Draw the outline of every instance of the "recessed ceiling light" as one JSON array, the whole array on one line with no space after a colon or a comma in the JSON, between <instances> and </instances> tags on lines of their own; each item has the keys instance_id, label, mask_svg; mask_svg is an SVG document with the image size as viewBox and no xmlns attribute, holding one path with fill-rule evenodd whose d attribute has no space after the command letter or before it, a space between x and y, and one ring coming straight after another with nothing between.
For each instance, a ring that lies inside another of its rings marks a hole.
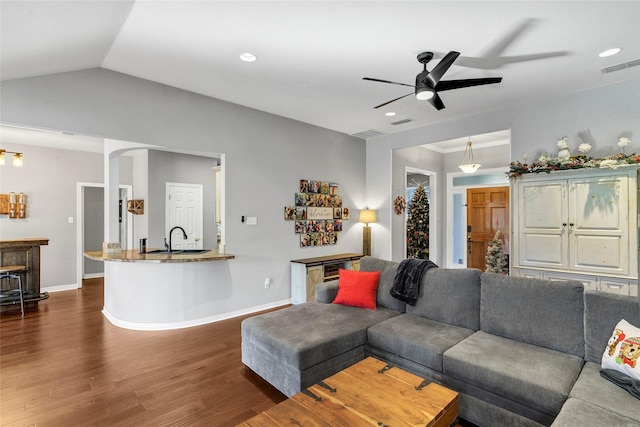
<instances>
[{"instance_id":1,"label":"recessed ceiling light","mask_svg":"<svg viewBox=\"0 0 640 427\"><path fill-rule=\"evenodd\" d=\"M390 112L386 112L385 115L386 116L391 117L396 115L396 113L391 111Z\"/></svg>"},{"instance_id":2,"label":"recessed ceiling light","mask_svg":"<svg viewBox=\"0 0 640 427\"><path fill-rule=\"evenodd\" d=\"M610 48L612 49L608 49L602 52L597 56L602 57L607 57L612 56L620 52L621 52L622 49L620 48Z\"/></svg>"},{"instance_id":3,"label":"recessed ceiling light","mask_svg":"<svg viewBox=\"0 0 640 427\"><path fill-rule=\"evenodd\" d=\"M254 54L246 52L240 55L240 59L245 62L253 62L257 60L257 58Z\"/></svg>"}]
</instances>

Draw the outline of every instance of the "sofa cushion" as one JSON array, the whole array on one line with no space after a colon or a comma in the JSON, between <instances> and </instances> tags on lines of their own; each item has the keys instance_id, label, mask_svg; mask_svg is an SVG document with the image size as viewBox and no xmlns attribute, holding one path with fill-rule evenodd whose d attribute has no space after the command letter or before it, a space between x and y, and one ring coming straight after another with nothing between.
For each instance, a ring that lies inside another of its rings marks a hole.
<instances>
[{"instance_id":1,"label":"sofa cushion","mask_svg":"<svg viewBox=\"0 0 640 427\"><path fill-rule=\"evenodd\" d=\"M551 425L551 427L601 427L605 426L626 427L638 427L639 420L633 420L599 406L588 403L579 399L571 398L566 401L557 417Z\"/></svg>"},{"instance_id":2,"label":"sofa cushion","mask_svg":"<svg viewBox=\"0 0 640 427\"><path fill-rule=\"evenodd\" d=\"M328 304L312 301L245 319L241 324L242 346L255 346L273 355L277 359L298 369L303 370L359 346L363 346L366 341L366 329L375 324L400 314L399 312L382 308L375 311L335 304Z\"/></svg>"},{"instance_id":3,"label":"sofa cushion","mask_svg":"<svg viewBox=\"0 0 640 427\"><path fill-rule=\"evenodd\" d=\"M636 326L640 326L640 300L636 297L618 295L594 291L585 291L585 343L586 361L600 364L602 360L602 356L612 332L619 321L624 319Z\"/></svg>"},{"instance_id":4,"label":"sofa cushion","mask_svg":"<svg viewBox=\"0 0 640 427\"><path fill-rule=\"evenodd\" d=\"M375 271L380 271L380 276L376 303L378 307L382 307L403 312L405 312L406 303L392 297L390 292L397 269L399 264L398 263L368 256L361 257L360 266L360 271L366 271L370 272Z\"/></svg>"},{"instance_id":5,"label":"sofa cushion","mask_svg":"<svg viewBox=\"0 0 640 427\"><path fill-rule=\"evenodd\" d=\"M473 334L472 330L408 314L404 314L387 320L368 328L368 342L369 346L375 347L428 367L442 373L442 356L445 351L465 338Z\"/></svg>"},{"instance_id":6,"label":"sofa cushion","mask_svg":"<svg viewBox=\"0 0 640 427\"><path fill-rule=\"evenodd\" d=\"M481 330L486 333L496 335L578 356L584 358L584 288L582 283L575 281L551 281L527 278L506 276L490 273L481 273Z\"/></svg>"},{"instance_id":7,"label":"sofa cushion","mask_svg":"<svg viewBox=\"0 0 640 427\"><path fill-rule=\"evenodd\" d=\"M438 269L429 269L424 275L421 284L419 297L416 306L406 306L407 313L447 323L476 331L480 328L480 291L481 287L480 276L480 270L474 269Z\"/></svg>"},{"instance_id":8,"label":"sofa cushion","mask_svg":"<svg viewBox=\"0 0 640 427\"><path fill-rule=\"evenodd\" d=\"M583 362L582 358L568 354L478 331L446 351L443 358L444 373L452 377L511 400L515 401L547 414L555 416L560 410L580 372Z\"/></svg>"},{"instance_id":9,"label":"sofa cushion","mask_svg":"<svg viewBox=\"0 0 640 427\"><path fill-rule=\"evenodd\" d=\"M380 271L371 272L367 272L339 269L338 292L333 302L335 304L339 304L376 310L376 296L380 274Z\"/></svg>"},{"instance_id":10,"label":"sofa cushion","mask_svg":"<svg viewBox=\"0 0 640 427\"><path fill-rule=\"evenodd\" d=\"M600 376L600 365L592 362L587 362L583 368L577 381L570 392L570 396L585 401L621 415L635 420L640 424L640 401L625 390Z\"/></svg>"}]
</instances>

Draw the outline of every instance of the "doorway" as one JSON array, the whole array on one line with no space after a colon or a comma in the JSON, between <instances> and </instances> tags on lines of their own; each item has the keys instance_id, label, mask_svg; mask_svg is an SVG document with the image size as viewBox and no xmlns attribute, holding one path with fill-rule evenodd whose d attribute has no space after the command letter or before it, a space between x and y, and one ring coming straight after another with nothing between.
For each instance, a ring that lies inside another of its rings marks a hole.
<instances>
[{"instance_id":1,"label":"doorway","mask_svg":"<svg viewBox=\"0 0 640 427\"><path fill-rule=\"evenodd\" d=\"M509 244L509 187L502 186L500 187L468 188L466 192L467 218L467 268L476 268L484 271L487 263L485 259L489 243L497 236L503 240L505 252L508 253ZM496 235L499 231L500 236Z\"/></svg>"},{"instance_id":2,"label":"doorway","mask_svg":"<svg viewBox=\"0 0 640 427\"><path fill-rule=\"evenodd\" d=\"M509 182L505 173L507 169L503 168L482 169L472 175L468 175L461 172L447 173L447 209L448 213L446 223L447 229L445 267L450 268L478 268L485 271L485 260L487 245L494 237L497 230L502 229L501 237L505 245L505 252L509 250L508 241L510 233L509 228ZM495 203L490 202L493 198Z\"/></svg>"},{"instance_id":3,"label":"doorway","mask_svg":"<svg viewBox=\"0 0 640 427\"><path fill-rule=\"evenodd\" d=\"M91 263L85 262L84 251L101 250L104 239L104 183L96 183L78 182L76 193L76 287L81 289L83 278L100 277L104 271L101 260ZM120 242L123 250L133 248L133 223L130 213L126 211L127 201L132 198L133 190L132 185L120 185L119 189L121 206L120 211Z\"/></svg>"},{"instance_id":4,"label":"doorway","mask_svg":"<svg viewBox=\"0 0 640 427\"><path fill-rule=\"evenodd\" d=\"M423 186L427 203L419 207L419 214L423 216L422 227L424 232L428 234L426 245L420 252L426 255L429 260L437 260L436 232L436 228L429 225L435 223L435 214L436 186L437 176L435 172L411 167L405 167L405 191L406 209L404 215L404 257L406 258L414 254L413 250L411 255L408 249L408 239L409 226L408 221L411 211L411 204L415 193L418 188Z\"/></svg>"}]
</instances>

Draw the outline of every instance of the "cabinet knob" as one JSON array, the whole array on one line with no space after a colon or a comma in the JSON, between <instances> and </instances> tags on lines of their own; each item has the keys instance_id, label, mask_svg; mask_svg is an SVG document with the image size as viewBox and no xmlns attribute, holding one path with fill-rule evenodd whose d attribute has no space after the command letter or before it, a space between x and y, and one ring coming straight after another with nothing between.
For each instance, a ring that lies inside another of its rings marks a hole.
<instances>
[{"instance_id":1,"label":"cabinet knob","mask_svg":"<svg viewBox=\"0 0 640 427\"><path fill-rule=\"evenodd\" d=\"M574 226L574 223L569 223L569 226L572 227Z\"/></svg>"},{"instance_id":2,"label":"cabinet knob","mask_svg":"<svg viewBox=\"0 0 640 427\"><path fill-rule=\"evenodd\" d=\"M563 228L567 226L567 223L562 223L562 226Z\"/></svg>"}]
</instances>

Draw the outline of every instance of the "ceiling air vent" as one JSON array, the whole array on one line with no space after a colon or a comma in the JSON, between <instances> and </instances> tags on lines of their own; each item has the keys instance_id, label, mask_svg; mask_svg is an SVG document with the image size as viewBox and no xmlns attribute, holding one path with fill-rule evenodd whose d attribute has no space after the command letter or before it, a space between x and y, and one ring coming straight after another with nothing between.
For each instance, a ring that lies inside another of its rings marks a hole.
<instances>
[{"instance_id":1,"label":"ceiling air vent","mask_svg":"<svg viewBox=\"0 0 640 427\"><path fill-rule=\"evenodd\" d=\"M395 122L391 122L391 125L395 125L394 126L403 124L408 123L414 121L414 119L408 118L406 119L400 120Z\"/></svg>"},{"instance_id":2,"label":"ceiling air vent","mask_svg":"<svg viewBox=\"0 0 640 427\"><path fill-rule=\"evenodd\" d=\"M372 138L384 135L386 134L373 129L365 131L363 131L350 135L352 136L364 139Z\"/></svg>"},{"instance_id":3,"label":"ceiling air vent","mask_svg":"<svg viewBox=\"0 0 640 427\"><path fill-rule=\"evenodd\" d=\"M636 59L623 63L617 64L607 67L601 68L601 74L605 74L613 72L618 71L640 65L640 59Z\"/></svg>"}]
</instances>

